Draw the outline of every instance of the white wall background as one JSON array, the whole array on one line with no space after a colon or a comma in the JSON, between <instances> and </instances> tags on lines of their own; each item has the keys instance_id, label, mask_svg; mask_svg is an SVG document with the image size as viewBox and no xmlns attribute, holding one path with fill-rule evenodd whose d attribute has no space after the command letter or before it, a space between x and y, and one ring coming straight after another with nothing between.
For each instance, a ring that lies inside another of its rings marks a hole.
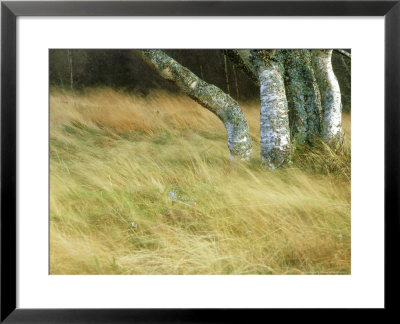
<instances>
[{"instance_id":1,"label":"white wall background","mask_svg":"<svg viewBox=\"0 0 400 324\"><path fill-rule=\"evenodd\" d=\"M384 18L277 18L266 17L252 18L186 18L182 17L174 18L61 18L19 17L18 22L18 252L18 307L28 308L77 307L125 307L129 308L162 307L373 307L383 307L383 246L384 215L383 211L384 85ZM343 276L77 276L48 276L48 48L266 48L352 48L352 275ZM370 125L374 125L374 136L370 136Z\"/></svg>"}]
</instances>

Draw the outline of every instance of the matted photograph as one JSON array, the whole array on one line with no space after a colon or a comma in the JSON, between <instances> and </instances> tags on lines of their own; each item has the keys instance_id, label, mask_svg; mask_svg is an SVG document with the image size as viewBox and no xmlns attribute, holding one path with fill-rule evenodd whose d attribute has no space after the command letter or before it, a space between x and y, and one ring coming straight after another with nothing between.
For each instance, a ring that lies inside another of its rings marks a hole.
<instances>
[{"instance_id":1,"label":"matted photograph","mask_svg":"<svg viewBox=\"0 0 400 324\"><path fill-rule=\"evenodd\" d=\"M351 275L351 49L49 49L49 152L50 166L49 211L49 275Z\"/></svg>"}]
</instances>

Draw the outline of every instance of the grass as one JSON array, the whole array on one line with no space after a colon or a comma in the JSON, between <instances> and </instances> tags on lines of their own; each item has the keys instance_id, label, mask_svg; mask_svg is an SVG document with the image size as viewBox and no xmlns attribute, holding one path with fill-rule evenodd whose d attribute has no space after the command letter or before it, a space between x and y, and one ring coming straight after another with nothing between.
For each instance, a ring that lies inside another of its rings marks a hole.
<instances>
[{"instance_id":1,"label":"grass","mask_svg":"<svg viewBox=\"0 0 400 324\"><path fill-rule=\"evenodd\" d=\"M50 96L50 274L340 274L350 274L350 115L344 115L345 151L337 154L321 143L315 148L298 148L294 154L291 167L271 172L260 167L259 151L259 103L243 103L242 107L248 119L255 147L253 157L249 163L230 164L224 127L215 116L185 96L175 96L162 92L152 92L147 98L117 92L110 89L98 89L79 94L54 90ZM171 191L187 200L173 200L170 196Z\"/></svg>"}]
</instances>

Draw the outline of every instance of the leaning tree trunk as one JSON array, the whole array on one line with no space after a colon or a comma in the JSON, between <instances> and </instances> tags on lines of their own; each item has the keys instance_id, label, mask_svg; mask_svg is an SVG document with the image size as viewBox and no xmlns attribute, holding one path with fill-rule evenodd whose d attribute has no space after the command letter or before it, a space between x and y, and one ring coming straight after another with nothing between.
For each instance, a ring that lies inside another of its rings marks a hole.
<instances>
[{"instance_id":1,"label":"leaning tree trunk","mask_svg":"<svg viewBox=\"0 0 400 324\"><path fill-rule=\"evenodd\" d=\"M334 147L342 145L342 118L341 95L338 81L333 71L331 59L332 55L332 50L312 50L313 54L313 64L315 72L321 95L323 113L322 122L322 137L325 142Z\"/></svg>"},{"instance_id":2,"label":"leaning tree trunk","mask_svg":"<svg viewBox=\"0 0 400 324\"><path fill-rule=\"evenodd\" d=\"M320 134L321 128L321 100L319 90L312 66L311 55L310 51L305 49L289 50L284 51L285 65L285 87L287 96L289 111L289 118L292 138L296 143L303 144L312 144Z\"/></svg>"},{"instance_id":3,"label":"leaning tree trunk","mask_svg":"<svg viewBox=\"0 0 400 324\"><path fill-rule=\"evenodd\" d=\"M164 78L172 81L189 96L197 102L215 114L223 123L226 129L228 136L228 145L231 159L237 158L241 160L246 161L250 159L252 152L252 142L247 121L238 103L227 94L217 87L207 83L198 77L188 69L184 67L160 50L137 50L138 54L158 72Z\"/></svg>"},{"instance_id":4,"label":"leaning tree trunk","mask_svg":"<svg viewBox=\"0 0 400 324\"><path fill-rule=\"evenodd\" d=\"M272 169L278 168L290 161L291 157L290 131L289 127L288 108L283 75L282 54L280 50L251 50L251 61L256 69L260 86L261 107L260 120L260 124L261 136L260 140L261 152L261 159L262 163Z\"/></svg>"}]
</instances>

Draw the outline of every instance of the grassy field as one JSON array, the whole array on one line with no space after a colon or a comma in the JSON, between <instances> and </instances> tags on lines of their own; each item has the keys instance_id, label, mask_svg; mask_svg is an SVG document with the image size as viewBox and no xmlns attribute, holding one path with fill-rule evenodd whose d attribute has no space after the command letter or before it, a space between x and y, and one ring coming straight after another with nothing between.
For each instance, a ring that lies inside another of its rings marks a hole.
<instances>
[{"instance_id":1,"label":"grassy field","mask_svg":"<svg viewBox=\"0 0 400 324\"><path fill-rule=\"evenodd\" d=\"M187 97L154 91L146 98L121 93L108 89L96 89L78 95L53 89L50 96L50 274L350 274L350 192L350 115L344 115L345 145L344 153L335 153L322 144L313 149L300 148L295 152L293 165L282 170L266 171L260 166L259 149L259 103L241 104L249 122L254 144L253 158L250 163L230 164L224 126L215 116Z\"/></svg>"}]
</instances>

